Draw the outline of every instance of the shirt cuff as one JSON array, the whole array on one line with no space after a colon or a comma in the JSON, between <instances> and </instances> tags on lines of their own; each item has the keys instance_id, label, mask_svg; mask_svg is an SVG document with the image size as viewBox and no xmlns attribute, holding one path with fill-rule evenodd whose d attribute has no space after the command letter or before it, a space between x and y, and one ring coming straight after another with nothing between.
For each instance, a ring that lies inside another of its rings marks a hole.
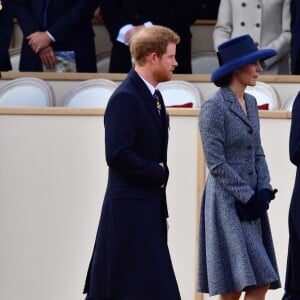
<instances>
[{"instance_id":1,"label":"shirt cuff","mask_svg":"<svg viewBox=\"0 0 300 300\"><path fill-rule=\"evenodd\" d=\"M149 27L153 26L153 23L150 21L146 22L144 24L145 27Z\"/></svg>"},{"instance_id":2,"label":"shirt cuff","mask_svg":"<svg viewBox=\"0 0 300 300\"><path fill-rule=\"evenodd\" d=\"M126 24L128 25L124 25L119 31L119 33L116 40L126 45L128 45L128 44L125 38L127 31L134 27L132 24Z\"/></svg>"},{"instance_id":3,"label":"shirt cuff","mask_svg":"<svg viewBox=\"0 0 300 300\"><path fill-rule=\"evenodd\" d=\"M46 31L47 34L52 41L53 42L55 42L56 41L54 37L49 33L51 32Z\"/></svg>"}]
</instances>

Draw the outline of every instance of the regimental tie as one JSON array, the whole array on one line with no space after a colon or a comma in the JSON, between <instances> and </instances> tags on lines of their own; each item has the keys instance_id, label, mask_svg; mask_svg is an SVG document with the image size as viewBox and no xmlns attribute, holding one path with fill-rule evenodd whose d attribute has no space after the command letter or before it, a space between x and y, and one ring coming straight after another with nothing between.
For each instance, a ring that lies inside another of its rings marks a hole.
<instances>
[{"instance_id":1,"label":"regimental tie","mask_svg":"<svg viewBox=\"0 0 300 300\"><path fill-rule=\"evenodd\" d=\"M156 102L156 107L159 114L160 116L161 112L161 106L159 97L157 93L157 90L155 90L154 94L153 92L153 97Z\"/></svg>"}]
</instances>

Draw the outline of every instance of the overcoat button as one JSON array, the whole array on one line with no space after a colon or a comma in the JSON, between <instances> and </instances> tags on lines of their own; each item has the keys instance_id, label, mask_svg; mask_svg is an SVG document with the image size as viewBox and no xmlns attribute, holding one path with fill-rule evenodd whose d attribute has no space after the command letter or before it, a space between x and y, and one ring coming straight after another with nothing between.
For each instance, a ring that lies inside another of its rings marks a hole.
<instances>
[{"instance_id":1,"label":"overcoat button","mask_svg":"<svg viewBox=\"0 0 300 300\"><path fill-rule=\"evenodd\" d=\"M241 26L245 26L245 22L241 22L240 24Z\"/></svg>"}]
</instances>

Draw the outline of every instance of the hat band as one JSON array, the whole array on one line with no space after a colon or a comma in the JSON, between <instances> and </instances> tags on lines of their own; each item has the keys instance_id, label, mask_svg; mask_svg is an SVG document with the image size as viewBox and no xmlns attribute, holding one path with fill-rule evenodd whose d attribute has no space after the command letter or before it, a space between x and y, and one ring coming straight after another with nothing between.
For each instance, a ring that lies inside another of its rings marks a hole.
<instances>
[{"instance_id":1,"label":"hat band","mask_svg":"<svg viewBox=\"0 0 300 300\"><path fill-rule=\"evenodd\" d=\"M239 42L238 44L234 45L234 48L231 46L221 49L219 47L219 51L218 55L219 59L219 64L222 65L240 57L245 56L257 51L258 50L255 44L253 43L249 43L248 39Z\"/></svg>"}]
</instances>

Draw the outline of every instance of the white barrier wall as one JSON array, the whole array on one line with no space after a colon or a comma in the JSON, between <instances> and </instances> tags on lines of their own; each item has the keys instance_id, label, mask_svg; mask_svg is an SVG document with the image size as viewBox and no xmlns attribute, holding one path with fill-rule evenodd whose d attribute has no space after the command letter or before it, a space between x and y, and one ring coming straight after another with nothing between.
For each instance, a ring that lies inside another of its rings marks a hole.
<instances>
[{"instance_id":1,"label":"white barrier wall","mask_svg":"<svg viewBox=\"0 0 300 300\"><path fill-rule=\"evenodd\" d=\"M86 273L94 242L107 178L107 168L104 155L104 142L103 111L99 110L54 109L26 110L0 109L0 234L1 238L0 259L0 298L7 300L48 300L83 299L82 291ZM196 291L198 232L200 199L205 169L202 153L198 143L198 110L174 110L171 114L170 124L169 165L171 173L168 189L168 198L170 218L169 244L175 270L183 300L200 300L201 296ZM284 280L287 244L287 214L295 169L288 161L288 139L290 120L282 114L264 113L261 123L262 137L274 185L279 191L278 196L271 206L270 215L281 276ZM270 293L268 300L280 300L282 290ZM275 119L268 117L275 115Z\"/></svg>"}]
</instances>

